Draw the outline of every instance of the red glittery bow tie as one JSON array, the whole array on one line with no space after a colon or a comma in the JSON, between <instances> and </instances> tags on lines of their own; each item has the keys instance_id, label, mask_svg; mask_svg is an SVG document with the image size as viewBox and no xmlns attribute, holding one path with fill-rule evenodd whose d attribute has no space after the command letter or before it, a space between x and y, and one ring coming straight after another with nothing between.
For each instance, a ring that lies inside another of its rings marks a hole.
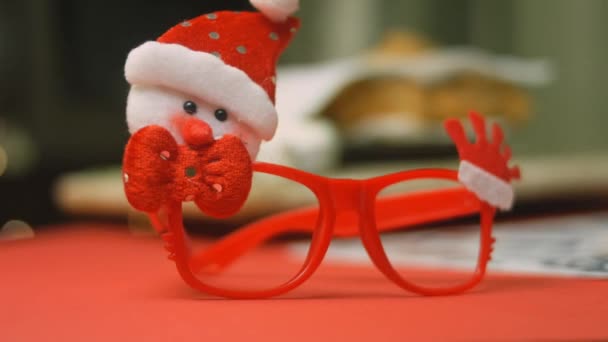
<instances>
[{"instance_id":1,"label":"red glittery bow tie","mask_svg":"<svg viewBox=\"0 0 608 342\"><path fill-rule=\"evenodd\" d=\"M123 162L123 179L126 195L129 202L135 209L150 213L156 212L166 203L179 203L183 201L194 201L203 212L211 216L220 218L235 214L241 207L247 198L251 187L252 173L251 159L245 147L237 137L228 135L200 149L192 149L185 145L179 145L167 130L159 126L148 126L134 133L126 146Z\"/></svg>"}]
</instances>

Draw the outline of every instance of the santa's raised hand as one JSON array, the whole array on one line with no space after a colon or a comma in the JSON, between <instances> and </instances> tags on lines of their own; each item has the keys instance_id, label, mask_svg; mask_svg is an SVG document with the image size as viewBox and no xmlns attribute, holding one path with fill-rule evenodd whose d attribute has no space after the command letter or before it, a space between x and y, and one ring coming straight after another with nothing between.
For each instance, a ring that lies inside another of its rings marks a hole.
<instances>
[{"instance_id":1,"label":"santa's raised hand","mask_svg":"<svg viewBox=\"0 0 608 342\"><path fill-rule=\"evenodd\" d=\"M460 121L456 119L447 119L444 125L446 131L454 142L461 160L458 175L461 182L470 190L477 194L479 198L503 210L507 210L512 207L514 200L514 193L511 183L512 179L520 179L520 170L517 166L509 167L509 162L511 158L511 150L504 142L504 135L500 126L494 122L492 129L492 139L488 140L486 132L486 123L484 117L477 113L471 111L469 118L476 135L476 141L472 143L468 141L463 127Z\"/></svg>"}]
</instances>

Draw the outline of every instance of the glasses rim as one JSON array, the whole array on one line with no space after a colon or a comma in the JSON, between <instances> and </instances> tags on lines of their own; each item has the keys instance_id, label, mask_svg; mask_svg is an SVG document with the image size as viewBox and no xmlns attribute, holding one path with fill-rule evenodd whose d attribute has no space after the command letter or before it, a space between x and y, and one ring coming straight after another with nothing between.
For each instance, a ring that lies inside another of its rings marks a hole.
<instances>
[{"instance_id":1,"label":"glasses rim","mask_svg":"<svg viewBox=\"0 0 608 342\"><path fill-rule=\"evenodd\" d=\"M287 292L300 285L312 275L323 259L333 236L340 236L340 232L336 232L334 221L337 213L341 208L335 208L335 193L341 191L353 191L366 198L367 209L359 209L359 215L367 217L357 229L341 232L359 236L363 242L375 246L368 254L373 261L377 257L381 262L375 264L387 278L406 290L423 295L435 295L460 293L476 285L483 277L493 241L491 231L495 208L477 198L482 222L478 266L472 281L461 286L444 289L420 287L405 281L394 269L382 249L382 243L371 243L381 235L377 228L373 204L379 191L388 185L409 180L425 178L440 178L457 181L457 171L446 169L421 169L407 170L373 178L358 180L350 180L329 178L284 166L258 162L254 166L254 171L282 177L304 185L314 193L319 203L318 220L313 231L313 238L305 262L300 271L290 280L269 290L233 290L209 285L196 278L191 268L193 256L187 248L187 234L183 224L181 203L168 204L168 216L167 226L161 227L166 233L162 236L167 241L170 258L175 261L180 275L191 287L209 294L232 298L260 298L276 296ZM242 231L239 229L225 238L229 238ZM225 245L235 245L233 240ZM152 222L159 221L152 216ZM221 244L225 240L221 240L215 244Z\"/></svg>"}]
</instances>

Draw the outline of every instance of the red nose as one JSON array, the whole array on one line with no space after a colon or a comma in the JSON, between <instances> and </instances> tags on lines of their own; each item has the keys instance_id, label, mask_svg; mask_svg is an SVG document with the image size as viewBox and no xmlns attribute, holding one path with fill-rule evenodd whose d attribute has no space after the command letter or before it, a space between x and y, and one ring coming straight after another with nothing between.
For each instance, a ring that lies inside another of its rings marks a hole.
<instances>
[{"instance_id":1,"label":"red nose","mask_svg":"<svg viewBox=\"0 0 608 342\"><path fill-rule=\"evenodd\" d=\"M181 134L184 139L185 143L193 147L201 147L209 144L213 142L213 135L211 129L207 123L194 117L191 117L186 119L181 123L180 128Z\"/></svg>"}]
</instances>

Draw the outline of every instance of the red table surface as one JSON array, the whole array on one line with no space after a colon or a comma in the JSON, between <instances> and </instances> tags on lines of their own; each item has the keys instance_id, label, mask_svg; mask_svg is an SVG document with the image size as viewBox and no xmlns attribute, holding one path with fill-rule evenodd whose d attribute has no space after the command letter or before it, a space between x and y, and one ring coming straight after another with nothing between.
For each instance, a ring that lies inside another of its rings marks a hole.
<instances>
[{"instance_id":1,"label":"red table surface","mask_svg":"<svg viewBox=\"0 0 608 342\"><path fill-rule=\"evenodd\" d=\"M0 341L65 340L92 341L216 341L223 340L304 341L352 341L459 340L463 341L560 340L608 340L608 281L577 279L489 275L476 290L459 296L423 297L406 293L381 276L374 268L346 268L329 272L323 268L304 286L284 297L264 300L228 300L204 296L188 288L180 279L173 263L168 260L159 238L130 235L125 227L82 224L41 230L34 239L0 243Z\"/></svg>"}]
</instances>

